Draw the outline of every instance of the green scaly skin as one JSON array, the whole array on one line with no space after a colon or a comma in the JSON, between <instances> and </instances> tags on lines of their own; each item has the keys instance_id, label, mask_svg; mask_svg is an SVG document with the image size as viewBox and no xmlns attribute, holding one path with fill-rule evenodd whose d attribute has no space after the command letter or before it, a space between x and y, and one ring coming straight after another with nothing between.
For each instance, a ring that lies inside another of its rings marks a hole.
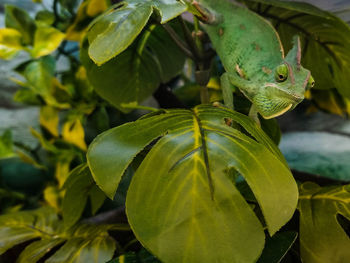
<instances>
[{"instance_id":1,"label":"green scaly skin","mask_svg":"<svg viewBox=\"0 0 350 263\"><path fill-rule=\"evenodd\" d=\"M293 47L285 57L281 42L277 33L273 27L269 22L245 7L231 2L227 0L200 0L200 2L194 2L194 6L209 20L204 25L204 29L208 34L221 60L232 85L239 88L242 93L251 101L256 111L260 113L266 119L276 117L296 107L304 98L305 89L314 86L314 81L309 70L302 67L300 63L301 50L299 37L294 37L293 42Z\"/></svg>"}]
</instances>

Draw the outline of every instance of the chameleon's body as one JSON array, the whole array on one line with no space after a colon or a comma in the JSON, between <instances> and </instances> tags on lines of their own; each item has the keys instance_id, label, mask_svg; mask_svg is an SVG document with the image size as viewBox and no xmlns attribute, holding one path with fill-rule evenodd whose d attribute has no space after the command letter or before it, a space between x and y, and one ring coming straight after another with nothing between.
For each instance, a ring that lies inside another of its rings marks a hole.
<instances>
[{"instance_id":1,"label":"chameleon's body","mask_svg":"<svg viewBox=\"0 0 350 263\"><path fill-rule=\"evenodd\" d=\"M314 84L309 70L303 68L300 64L300 55L301 55L299 38L294 38L294 45L285 58L284 53L278 34L270 23L255 13L244 7L227 0L201 0L198 5L203 13L207 12L210 16L214 17L214 21L209 22L203 26L210 38L213 46L216 50L223 64L232 85L239 88L244 95L250 100L257 111L265 118L272 118L280 115L289 110L294 108L297 104L303 100L306 87Z\"/></svg>"}]
</instances>

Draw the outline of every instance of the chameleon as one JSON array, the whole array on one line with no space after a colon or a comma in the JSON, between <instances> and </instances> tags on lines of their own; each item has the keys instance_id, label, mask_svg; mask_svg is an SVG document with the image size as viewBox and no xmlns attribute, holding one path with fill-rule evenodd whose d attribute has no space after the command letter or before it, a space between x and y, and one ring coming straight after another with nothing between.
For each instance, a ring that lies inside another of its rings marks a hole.
<instances>
[{"instance_id":1,"label":"chameleon","mask_svg":"<svg viewBox=\"0 0 350 263\"><path fill-rule=\"evenodd\" d=\"M315 82L309 70L304 68L301 64L301 46L299 36L294 36L292 49L285 55L281 41L278 34L270 22L242 5L226 0L200 0L200 2L195 1L191 4L199 11L204 28L210 39L214 48L219 56L226 72L221 77L222 88L224 96L231 93L231 102L227 102L233 107L233 99L232 92L236 87L251 101L252 105L249 115L257 116L257 111L265 119L277 117L294 108L304 99L305 90L313 87Z\"/></svg>"}]
</instances>

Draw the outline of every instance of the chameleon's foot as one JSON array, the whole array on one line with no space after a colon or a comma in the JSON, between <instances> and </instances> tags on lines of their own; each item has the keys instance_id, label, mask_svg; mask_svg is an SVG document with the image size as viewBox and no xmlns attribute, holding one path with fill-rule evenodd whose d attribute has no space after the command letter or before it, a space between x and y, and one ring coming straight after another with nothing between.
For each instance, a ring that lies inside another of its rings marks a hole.
<instances>
[{"instance_id":1,"label":"chameleon's foot","mask_svg":"<svg viewBox=\"0 0 350 263\"><path fill-rule=\"evenodd\" d=\"M256 122L259 127L261 127L261 123L258 116L258 112L254 106L255 105L252 105L249 111L249 112L248 116Z\"/></svg>"},{"instance_id":2,"label":"chameleon's foot","mask_svg":"<svg viewBox=\"0 0 350 263\"><path fill-rule=\"evenodd\" d=\"M202 6L199 2L195 1L194 1L190 4L192 4L201 15L202 16L198 16L198 17L203 23L208 24L214 24L218 23L218 19L216 18L215 14L211 12L206 8Z\"/></svg>"},{"instance_id":3,"label":"chameleon's foot","mask_svg":"<svg viewBox=\"0 0 350 263\"><path fill-rule=\"evenodd\" d=\"M223 107L223 104L219 103L221 102L216 101L212 103L212 106L217 107Z\"/></svg>"}]
</instances>

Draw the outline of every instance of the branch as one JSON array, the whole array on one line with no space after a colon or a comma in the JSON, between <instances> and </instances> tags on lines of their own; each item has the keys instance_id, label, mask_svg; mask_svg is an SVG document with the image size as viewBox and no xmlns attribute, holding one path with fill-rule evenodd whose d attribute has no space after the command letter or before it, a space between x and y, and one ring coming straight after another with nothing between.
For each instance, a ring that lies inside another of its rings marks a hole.
<instances>
[{"instance_id":1,"label":"branch","mask_svg":"<svg viewBox=\"0 0 350 263\"><path fill-rule=\"evenodd\" d=\"M126 224L128 223L125 211L125 206L123 206L116 209L102 213L90 218L88 218L85 220L83 220L84 223L97 224L108 224L121 223Z\"/></svg>"},{"instance_id":2,"label":"branch","mask_svg":"<svg viewBox=\"0 0 350 263\"><path fill-rule=\"evenodd\" d=\"M163 27L175 43L185 54L187 56L193 60L195 60L195 58L192 53L189 49L186 43L184 43L180 37L177 34L172 27L167 24L162 24Z\"/></svg>"}]
</instances>

